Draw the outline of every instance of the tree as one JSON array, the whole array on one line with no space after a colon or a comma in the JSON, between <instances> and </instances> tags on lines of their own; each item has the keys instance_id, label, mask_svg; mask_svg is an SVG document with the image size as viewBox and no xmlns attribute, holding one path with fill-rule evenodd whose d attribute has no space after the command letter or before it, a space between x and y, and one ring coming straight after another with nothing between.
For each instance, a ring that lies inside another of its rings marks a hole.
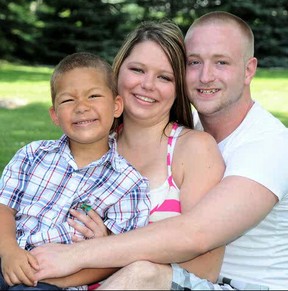
<instances>
[{"instance_id":1,"label":"tree","mask_svg":"<svg viewBox=\"0 0 288 291\"><path fill-rule=\"evenodd\" d=\"M98 54L110 62L116 53L115 46L121 32L121 23L123 19L117 12L115 5L105 2L100 1L72 0L55 1L51 0L44 0L42 5L38 7L38 17L43 23L43 27L41 39L41 44L39 47L43 61L53 64L57 63L61 59L68 54L80 51L86 51ZM119 43L116 47L119 48Z\"/></svg>"},{"instance_id":2,"label":"tree","mask_svg":"<svg viewBox=\"0 0 288 291\"><path fill-rule=\"evenodd\" d=\"M13 1L0 0L0 36L1 40L0 45L0 58L11 58L11 56L21 59L25 59L29 57L34 51L35 37L36 29L35 25L37 24L35 16L30 1L21 0Z\"/></svg>"},{"instance_id":3,"label":"tree","mask_svg":"<svg viewBox=\"0 0 288 291\"><path fill-rule=\"evenodd\" d=\"M195 19L209 11L222 10L233 13L241 17L252 27L255 37L255 54L259 61L259 65L263 67L273 67L277 66L288 67L288 0L184 0L180 1L176 0L63 0L59 1L51 0L0 0L0 58L10 59L14 57L23 60L54 65L61 59L68 54L79 51L87 51L95 53L101 56L111 63L114 57L127 33L133 30L141 21L150 20L159 20L165 18L171 19L178 24L184 34Z\"/></svg>"}]
</instances>

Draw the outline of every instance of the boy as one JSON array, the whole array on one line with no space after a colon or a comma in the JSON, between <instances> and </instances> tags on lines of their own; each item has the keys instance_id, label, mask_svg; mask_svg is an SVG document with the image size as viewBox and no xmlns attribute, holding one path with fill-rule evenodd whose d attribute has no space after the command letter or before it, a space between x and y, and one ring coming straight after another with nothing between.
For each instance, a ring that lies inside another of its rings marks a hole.
<instances>
[{"instance_id":1,"label":"boy","mask_svg":"<svg viewBox=\"0 0 288 291\"><path fill-rule=\"evenodd\" d=\"M3 275L1 284L6 288L10 285L21 284L32 285L31 276L37 268L37 261L28 251L44 243L52 242L65 244L73 242L71 238L75 232L68 224L69 208L91 207L99 213L108 229L115 234L146 225L149 213L148 182L116 152L116 140L108 134L113 127L114 119L119 117L123 110L123 100L117 93L116 81L111 67L97 56L89 53L76 53L66 57L57 65L51 78L51 94L53 106L49 110L51 118L55 124L61 128L64 134L59 140L45 140L32 142L19 150L6 167L0 181L0 221L6 221L0 225L0 248L1 268ZM40 287L46 283L39 283L37 287ZM25 286L21 285L22 291Z\"/></svg>"}]
</instances>

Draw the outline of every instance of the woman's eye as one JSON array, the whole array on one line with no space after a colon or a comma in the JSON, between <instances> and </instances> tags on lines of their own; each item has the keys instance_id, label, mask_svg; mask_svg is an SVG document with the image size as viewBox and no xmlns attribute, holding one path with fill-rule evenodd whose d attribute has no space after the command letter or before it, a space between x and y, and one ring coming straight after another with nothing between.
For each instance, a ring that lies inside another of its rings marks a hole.
<instances>
[{"instance_id":1,"label":"woman's eye","mask_svg":"<svg viewBox=\"0 0 288 291\"><path fill-rule=\"evenodd\" d=\"M131 70L138 73L143 73L143 70L139 68L133 67L129 69Z\"/></svg>"},{"instance_id":2,"label":"woman's eye","mask_svg":"<svg viewBox=\"0 0 288 291\"><path fill-rule=\"evenodd\" d=\"M173 80L169 77L167 76L161 76L158 78L160 78L164 80L169 82Z\"/></svg>"}]
</instances>

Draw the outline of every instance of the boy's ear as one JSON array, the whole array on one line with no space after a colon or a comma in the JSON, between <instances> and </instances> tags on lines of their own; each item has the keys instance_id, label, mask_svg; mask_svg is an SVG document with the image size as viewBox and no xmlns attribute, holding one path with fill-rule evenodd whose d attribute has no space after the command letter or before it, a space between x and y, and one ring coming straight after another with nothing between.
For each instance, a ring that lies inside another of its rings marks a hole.
<instances>
[{"instance_id":1,"label":"boy's ear","mask_svg":"<svg viewBox=\"0 0 288 291\"><path fill-rule=\"evenodd\" d=\"M120 117L123 112L124 106L123 98L119 95L117 95L114 101L115 105L114 116L116 118Z\"/></svg>"},{"instance_id":2,"label":"boy's ear","mask_svg":"<svg viewBox=\"0 0 288 291\"><path fill-rule=\"evenodd\" d=\"M57 115L53 106L52 105L49 109L49 111L50 117L53 122L56 126L59 126L59 123Z\"/></svg>"}]
</instances>

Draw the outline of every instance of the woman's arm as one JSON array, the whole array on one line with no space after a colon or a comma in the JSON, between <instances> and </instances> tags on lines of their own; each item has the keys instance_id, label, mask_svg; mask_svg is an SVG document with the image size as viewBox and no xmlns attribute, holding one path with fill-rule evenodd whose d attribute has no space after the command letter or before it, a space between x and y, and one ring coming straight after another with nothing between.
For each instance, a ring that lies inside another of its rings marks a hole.
<instances>
[{"instance_id":1,"label":"woman's arm","mask_svg":"<svg viewBox=\"0 0 288 291\"><path fill-rule=\"evenodd\" d=\"M175 152L173 161L176 171L174 170L176 183L180 186L180 196L182 213L186 213L193 210L193 208L202 198L208 191L221 181L225 169L224 162L214 139L207 134L202 132L200 133L195 131L182 136L183 140L178 140L179 146L175 148ZM216 281L219 275L224 255L225 248L224 246L208 252L180 265L187 270L201 278L204 278L212 282Z\"/></svg>"}]
</instances>

